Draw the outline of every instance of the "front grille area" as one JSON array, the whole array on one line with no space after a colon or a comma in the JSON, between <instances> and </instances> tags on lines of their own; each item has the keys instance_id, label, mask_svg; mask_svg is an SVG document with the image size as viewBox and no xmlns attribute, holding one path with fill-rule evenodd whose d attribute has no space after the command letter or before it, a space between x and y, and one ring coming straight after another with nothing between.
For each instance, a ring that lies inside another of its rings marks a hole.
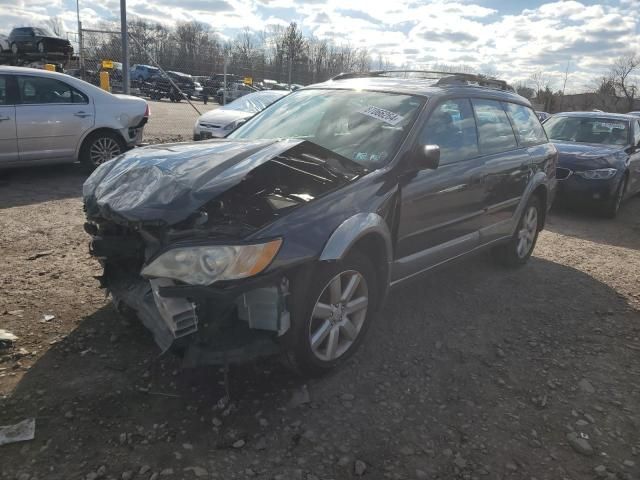
<instances>
[{"instance_id":1,"label":"front grille area","mask_svg":"<svg viewBox=\"0 0 640 480\"><path fill-rule=\"evenodd\" d=\"M573 172L569 169L560 167L556 167L556 179L561 180L566 180Z\"/></svg>"}]
</instances>

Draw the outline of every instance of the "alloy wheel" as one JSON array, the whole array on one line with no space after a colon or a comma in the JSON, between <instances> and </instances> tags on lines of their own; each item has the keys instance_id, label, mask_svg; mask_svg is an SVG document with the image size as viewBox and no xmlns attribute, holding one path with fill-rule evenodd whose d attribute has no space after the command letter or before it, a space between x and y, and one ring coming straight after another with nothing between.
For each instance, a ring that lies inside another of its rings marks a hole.
<instances>
[{"instance_id":1,"label":"alloy wheel","mask_svg":"<svg viewBox=\"0 0 640 480\"><path fill-rule=\"evenodd\" d=\"M39 53L44 53L45 50L43 42L38 42L37 47Z\"/></svg>"},{"instance_id":2,"label":"alloy wheel","mask_svg":"<svg viewBox=\"0 0 640 480\"><path fill-rule=\"evenodd\" d=\"M18 53L18 47L16 43L13 43L11 46L11 50L14 55L17 55Z\"/></svg>"},{"instance_id":3,"label":"alloy wheel","mask_svg":"<svg viewBox=\"0 0 640 480\"><path fill-rule=\"evenodd\" d=\"M93 164L97 166L117 156L121 153L121 147L115 139L108 137L98 137L91 145L89 152L90 159Z\"/></svg>"},{"instance_id":4,"label":"alloy wheel","mask_svg":"<svg viewBox=\"0 0 640 480\"><path fill-rule=\"evenodd\" d=\"M362 329L367 315L368 299L368 289L365 277L357 271L349 270L336 275L325 286L315 304L312 313L308 337L312 352L319 360L329 362L337 359L348 351L355 342Z\"/></svg>"},{"instance_id":5,"label":"alloy wheel","mask_svg":"<svg viewBox=\"0 0 640 480\"><path fill-rule=\"evenodd\" d=\"M519 258L525 258L530 252L533 247L537 233L538 223L538 213L537 209L534 205L530 205L523 216L522 224L518 233L517 254Z\"/></svg>"}]
</instances>

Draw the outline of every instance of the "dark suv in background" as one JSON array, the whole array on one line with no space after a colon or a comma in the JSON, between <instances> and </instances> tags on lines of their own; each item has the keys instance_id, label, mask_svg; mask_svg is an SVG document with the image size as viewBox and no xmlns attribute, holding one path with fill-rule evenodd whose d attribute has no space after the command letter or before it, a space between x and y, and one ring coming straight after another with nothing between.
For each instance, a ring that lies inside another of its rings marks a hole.
<instances>
[{"instance_id":1,"label":"dark suv in background","mask_svg":"<svg viewBox=\"0 0 640 480\"><path fill-rule=\"evenodd\" d=\"M136 314L151 331L163 351L172 346L185 354L187 364L232 362L283 350L291 364L307 374L321 373L344 361L356 350L388 290L461 256L491 248L496 260L507 266L520 266L529 260L555 193L557 153L527 100L515 94L506 83L473 75L430 72L375 72L341 75L328 82L300 89L269 106L224 139L188 144L158 145L137 149L99 167L84 185L84 199L92 252L105 267L101 281L121 311Z\"/></svg>"},{"instance_id":2,"label":"dark suv in background","mask_svg":"<svg viewBox=\"0 0 640 480\"><path fill-rule=\"evenodd\" d=\"M68 40L61 38L44 28L36 27L23 27L19 28L14 28L7 39L11 50L14 55L21 53L29 53L71 55L73 54L73 48Z\"/></svg>"}]
</instances>

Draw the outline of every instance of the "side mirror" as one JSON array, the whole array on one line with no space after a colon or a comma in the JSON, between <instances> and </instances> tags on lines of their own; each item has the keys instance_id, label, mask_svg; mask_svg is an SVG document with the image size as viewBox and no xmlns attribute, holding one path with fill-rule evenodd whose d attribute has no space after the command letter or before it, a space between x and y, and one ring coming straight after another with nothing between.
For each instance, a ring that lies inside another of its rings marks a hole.
<instances>
[{"instance_id":1,"label":"side mirror","mask_svg":"<svg viewBox=\"0 0 640 480\"><path fill-rule=\"evenodd\" d=\"M412 170L418 171L425 170L434 170L438 168L440 161L440 147L437 145L417 145L411 154L411 158L410 163Z\"/></svg>"}]
</instances>

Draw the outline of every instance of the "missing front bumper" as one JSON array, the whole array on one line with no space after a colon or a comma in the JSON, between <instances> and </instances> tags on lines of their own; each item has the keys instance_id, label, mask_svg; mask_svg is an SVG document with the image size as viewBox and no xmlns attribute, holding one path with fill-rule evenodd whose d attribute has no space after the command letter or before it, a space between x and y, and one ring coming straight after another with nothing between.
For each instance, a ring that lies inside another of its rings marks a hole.
<instances>
[{"instance_id":1,"label":"missing front bumper","mask_svg":"<svg viewBox=\"0 0 640 480\"><path fill-rule=\"evenodd\" d=\"M184 353L186 366L244 362L259 357L273 354L278 351L277 337L285 333L290 327L290 317L286 301L289 291L287 278L271 279L269 283L259 285L251 282L241 288L225 289L179 286L169 279L157 279L149 281L141 277L112 279L106 282L117 310L124 314L134 313L152 334L156 343L164 353L175 344Z\"/></svg>"}]
</instances>

